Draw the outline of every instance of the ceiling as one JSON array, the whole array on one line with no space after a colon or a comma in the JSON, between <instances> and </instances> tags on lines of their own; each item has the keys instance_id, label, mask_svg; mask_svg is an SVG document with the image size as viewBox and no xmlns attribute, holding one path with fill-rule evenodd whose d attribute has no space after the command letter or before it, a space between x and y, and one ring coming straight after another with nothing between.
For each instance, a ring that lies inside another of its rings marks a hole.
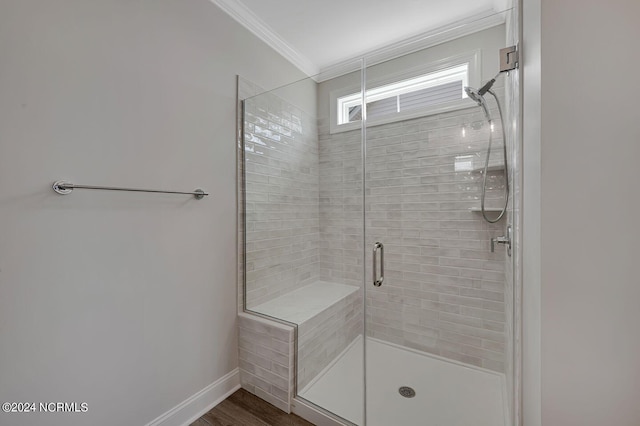
<instances>
[{"instance_id":1,"label":"ceiling","mask_svg":"<svg viewBox=\"0 0 640 426\"><path fill-rule=\"evenodd\" d=\"M456 23L470 21L489 14L505 10L508 0L324 0L211 0L259 37L281 53L309 75L317 73L343 61L361 56L394 43Z\"/></svg>"}]
</instances>

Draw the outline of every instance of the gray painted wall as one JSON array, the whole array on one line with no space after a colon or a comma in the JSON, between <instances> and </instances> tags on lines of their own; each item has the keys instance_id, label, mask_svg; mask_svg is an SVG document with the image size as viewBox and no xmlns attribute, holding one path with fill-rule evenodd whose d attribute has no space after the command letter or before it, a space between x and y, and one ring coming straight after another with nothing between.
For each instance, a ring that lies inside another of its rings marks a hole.
<instances>
[{"instance_id":1,"label":"gray painted wall","mask_svg":"<svg viewBox=\"0 0 640 426\"><path fill-rule=\"evenodd\" d=\"M541 161L542 381L543 425L609 425L630 426L640 424L640 333L638 329L640 322L640 278L638 271L640 228L638 222L640 169L637 164L640 157L640 85L635 72L625 78L626 70L637 70L640 66L639 55L629 55L630 50L636 52L640 31L636 18L640 15L640 2L629 0L620 0L604 3L591 0L577 4L542 0L542 106ZM627 57L623 64L618 64L616 58Z\"/></svg>"},{"instance_id":2,"label":"gray painted wall","mask_svg":"<svg viewBox=\"0 0 640 426\"><path fill-rule=\"evenodd\" d=\"M635 75L627 73L640 67L640 59L636 54L640 31L636 18L640 13L640 4L635 0L569 2L535 1L525 3L525 57L525 61L524 216L525 272L524 283L525 329L524 412L525 426L596 426L605 424L631 426L640 425L640 334L637 329L640 322L640 279L638 272L640 229L637 218L640 205L638 194L640 146L640 86ZM526 264L540 260L540 273ZM621 65L616 58L625 58Z\"/></svg>"},{"instance_id":3,"label":"gray painted wall","mask_svg":"<svg viewBox=\"0 0 640 426\"><path fill-rule=\"evenodd\" d=\"M88 402L87 415L0 415L0 425L144 425L237 367L236 303L236 298L235 211L235 78L238 73L268 89L303 77L297 70L207 0L102 1L62 0L51 2L28 0L5 0L0 3L0 235L0 401ZM78 183L186 190L202 187L212 194L200 202L184 196L83 191L60 197L50 189L52 181L64 178Z\"/></svg>"}]
</instances>

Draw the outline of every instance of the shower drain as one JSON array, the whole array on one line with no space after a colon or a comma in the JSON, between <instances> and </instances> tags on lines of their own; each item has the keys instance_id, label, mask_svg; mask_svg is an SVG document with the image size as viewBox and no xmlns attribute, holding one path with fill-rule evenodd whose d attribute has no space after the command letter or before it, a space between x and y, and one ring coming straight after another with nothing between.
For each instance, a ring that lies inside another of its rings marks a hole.
<instances>
[{"instance_id":1,"label":"shower drain","mask_svg":"<svg viewBox=\"0 0 640 426\"><path fill-rule=\"evenodd\" d=\"M399 391L400 395L406 398L411 398L415 397L416 394L414 389L410 387L406 386L401 386L403 387L400 387L398 391Z\"/></svg>"}]
</instances>

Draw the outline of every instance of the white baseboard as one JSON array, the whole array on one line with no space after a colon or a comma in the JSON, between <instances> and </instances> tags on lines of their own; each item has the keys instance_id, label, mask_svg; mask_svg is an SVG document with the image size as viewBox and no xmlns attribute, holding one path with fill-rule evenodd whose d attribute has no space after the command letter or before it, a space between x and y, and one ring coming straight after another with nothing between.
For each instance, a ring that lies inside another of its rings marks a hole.
<instances>
[{"instance_id":1,"label":"white baseboard","mask_svg":"<svg viewBox=\"0 0 640 426\"><path fill-rule=\"evenodd\" d=\"M237 368L206 387L149 423L145 426L187 426L217 405L240 388L239 369Z\"/></svg>"}]
</instances>

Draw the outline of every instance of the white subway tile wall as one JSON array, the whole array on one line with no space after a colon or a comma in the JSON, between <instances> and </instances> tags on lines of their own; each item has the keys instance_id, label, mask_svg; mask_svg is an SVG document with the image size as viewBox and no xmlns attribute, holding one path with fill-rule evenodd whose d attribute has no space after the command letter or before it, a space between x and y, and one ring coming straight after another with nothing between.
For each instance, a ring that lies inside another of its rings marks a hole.
<instances>
[{"instance_id":1,"label":"white subway tile wall","mask_svg":"<svg viewBox=\"0 0 640 426\"><path fill-rule=\"evenodd\" d=\"M333 135L329 134L329 122L327 118L318 120L319 138L320 192L320 273L323 278L335 282L363 287L364 240L363 217L362 144L361 130L357 130Z\"/></svg>"},{"instance_id":2,"label":"white subway tile wall","mask_svg":"<svg viewBox=\"0 0 640 426\"><path fill-rule=\"evenodd\" d=\"M248 309L315 281L319 279L319 217L318 204L319 190L318 143L316 119L272 93L266 93L245 100L244 157L246 200L246 303Z\"/></svg>"},{"instance_id":3,"label":"white subway tile wall","mask_svg":"<svg viewBox=\"0 0 640 426\"><path fill-rule=\"evenodd\" d=\"M244 249L244 240L245 236L244 227L245 221L244 202L245 198L244 189L244 145L243 138L244 118L242 104L243 101L264 91L261 88L245 79L237 75L237 120L236 127L237 131L236 140L237 148L236 153L237 179L236 183L237 201L237 257L238 261L237 276L237 283L238 295L237 299L238 313L243 312L244 308L244 276L245 278L244 263L245 258Z\"/></svg>"},{"instance_id":4,"label":"white subway tile wall","mask_svg":"<svg viewBox=\"0 0 640 426\"><path fill-rule=\"evenodd\" d=\"M298 361L297 382L298 390L302 390L312 380L316 377L358 337L363 334L362 290L358 289L337 301L313 317L301 323L298 327Z\"/></svg>"},{"instance_id":5,"label":"white subway tile wall","mask_svg":"<svg viewBox=\"0 0 640 426\"><path fill-rule=\"evenodd\" d=\"M367 291L367 334L373 337L503 373L505 358L504 247L499 247L496 253L490 253L490 238L503 233L504 220L494 225L487 224L478 213L470 210L479 206L482 175L477 169L483 165L490 130L480 109L476 108L367 128L366 215L366 265L370 265L373 243L380 240L385 246L385 281L381 287L372 287L371 268L365 266ZM362 167L361 136L359 131L330 134L327 118L319 120L320 160L320 275L334 281L361 285L363 269L362 258ZM490 171L488 175L488 206L499 207L505 177L501 171ZM491 165L501 163L502 136L496 121ZM492 116L499 116L494 108Z\"/></svg>"}]
</instances>

